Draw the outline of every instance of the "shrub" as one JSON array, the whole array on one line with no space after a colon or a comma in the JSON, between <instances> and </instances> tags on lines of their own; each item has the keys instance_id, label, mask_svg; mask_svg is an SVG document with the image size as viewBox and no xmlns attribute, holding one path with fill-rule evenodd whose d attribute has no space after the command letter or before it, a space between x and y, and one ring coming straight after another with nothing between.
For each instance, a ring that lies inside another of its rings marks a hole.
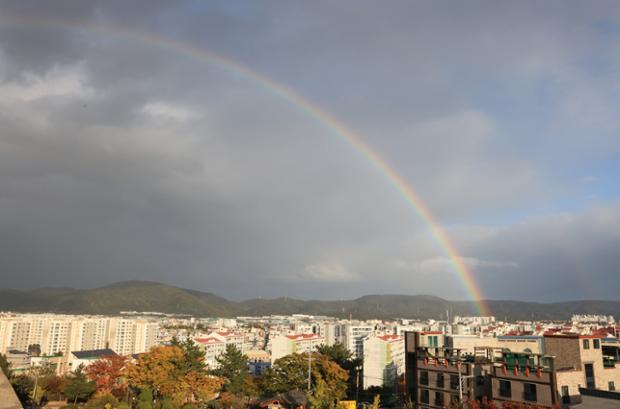
<instances>
[{"instance_id":1,"label":"shrub","mask_svg":"<svg viewBox=\"0 0 620 409\"><path fill-rule=\"evenodd\" d=\"M115 408L119 405L119 401L111 394L105 393L107 394L103 394L97 395L92 398L85 404L85 408L90 409L105 409L107 403L110 407Z\"/></svg>"}]
</instances>

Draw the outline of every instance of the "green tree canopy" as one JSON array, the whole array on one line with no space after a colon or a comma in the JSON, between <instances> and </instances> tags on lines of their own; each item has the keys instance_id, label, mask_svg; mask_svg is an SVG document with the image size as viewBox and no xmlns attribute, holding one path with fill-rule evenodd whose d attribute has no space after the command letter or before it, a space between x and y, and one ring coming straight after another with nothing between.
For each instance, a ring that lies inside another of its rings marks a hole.
<instances>
[{"instance_id":1,"label":"green tree canopy","mask_svg":"<svg viewBox=\"0 0 620 409\"><path fill-rule=\"evenodd\" d=\"M227 380L224 386L224 390L235 395L245 395L249 392L247 387L249 375L247 368L247 356L242 353L235 345L228 344L224 353L217 357L216 360L219 365L220 366L212 371L213 374Z\"/></svg>"},{"instance_id":2,"label":"green tree canopy","mask_svg":"<svg viewBox=\"0 0 620 409\"><path fill-rule=\"evenodd\" d=\"M160 398L169 398L178 406L188 403L199 402L206 402L212 399L221 388L222 382L219 378L210 375L203 369L191 369L195 367L191 362L187 362L187 353L179 346L162 346L153 348L147 353L140 355L136 363L129 366L128 371L129 384L142 390L149 389Z\"/></svg>"},{"instance_id":3,"label":"green tree canopy","mask_svg":"<svg viewBox=\"0 0 620 409\"><path fill-rule=\"evenodd\" d=\"M353 361L353 354L341 343L336 343L330 346L324 344L317 346L317 350L320 354L325 355L332 361L337 363L339 365L344 369L347 364Z\"/></svg>"},{"instance_id":4,"label":"green tree canopy","mask_svg":"<svg viewBox=\"0 0 620 409\"><path fill-rule=\"evenodd\" d=\"M7 378L11 378L12 374L11 365L6 356L2 354L0 354L0 369L4 374Z\"/></svg>"},{"instance_id":5,"label":"green tree canopy","mask_svg":"<svg viewBox=\"0 0 620 409\"><path fill-rule=\"evenodd\" d=\"M337 343L331 346L321 345L317 347L318 352L327 356L330 360L335 362L343 369L348 372L349 377L348 384L347 393L349 397L355 396L357 378L359 369L362 365L363 361L361 358L354 358L352 353L341 343Z\"/></svg>"},{"instance_id":6,"label":"green tree canopy","mask_svg":"<svg viewBox=\"0 0 620 409\"><path fill-rule=\"evenodd\" d=\"M346 394L348 375L336 362L330 360L328 356L314 352L311 356L311 394L310 399L316 406L318 402L324 402L320 406L326 405L327 401L332 402L343 398ZM263 384L265 391L270 394L281 393L296 389L305 391L307 387L308 369L308 354L291 354L275 361L273 367L268 370L264 377Z\"/></svg>"},{"instance_id":7,"label":"green tree canopy","mask_svg":"<svg viewBox=\"0 0 620 409\"><path fill-rule=\"evenodd\" d=\"M200 371L206 368L204 362L205 354L204 350L199 347L191 338L187 338L183 341L181 341L176 337L174 337L171 342L171 345L179 348L183 351L184 357L184 362L185 368L182 368L186 371Z\"/></svg>"},{"instance_id":8,"label":"green tree canopy","mask_svg":"<svg viewBox=\"0 0 620 409\"><path fill-rule=\"evenodd\" d=\"M78 368L74 373L70 374L67 378L64 390L65 395L70 399L72 399L74 404L79 400L87 400L96 390L96 385L94 381L88 381L85 374L82 370L82 368Z\"/></svg>"}]
</instances>

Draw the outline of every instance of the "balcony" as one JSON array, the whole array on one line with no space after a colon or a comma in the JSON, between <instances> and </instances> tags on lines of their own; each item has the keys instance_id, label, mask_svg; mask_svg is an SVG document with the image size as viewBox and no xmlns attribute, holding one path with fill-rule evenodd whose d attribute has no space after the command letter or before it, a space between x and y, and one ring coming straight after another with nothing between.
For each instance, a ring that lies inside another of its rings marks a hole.
<instances>
[{"instance_id":1,"label":"balcony","mask_svg":"<svg viewBox=\"0 0 620 409\"><path fill-rule=\"evenodd\" d=\"M551 382L551 377L552 375L550 371L543 369L539 371L537 368L530 368L527 370L523 367L519 368L515 374L514 366L511 370L506 366L495 363L492 368L492 373L494 377L508 379L523 381L532 380L530 381L547 383Z\"/></svg>"}]
</instances>

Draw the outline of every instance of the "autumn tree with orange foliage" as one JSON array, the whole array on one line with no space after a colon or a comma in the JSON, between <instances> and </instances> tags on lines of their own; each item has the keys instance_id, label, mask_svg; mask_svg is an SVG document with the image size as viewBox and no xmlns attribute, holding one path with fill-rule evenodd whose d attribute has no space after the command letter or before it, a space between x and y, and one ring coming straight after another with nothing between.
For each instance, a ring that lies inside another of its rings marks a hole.
<instances>
[{"instance_id":1,"label":"autumn tree with orange foliage","mask_svg":"<svg viewBox=\"0 0 620 409\"><path fill-rule=\"evenodd\" d=\"M176 405L182 405L188 403L203 403L213 399L222 386L223 382L220 378L210 376L203 369L194 368L186 362L186 355L180 346L161 346L152 348L149 352L141 355L136 364L130 365L128 369L128 376L130 384L141 389L150 389L157 397L171 399Z\"/></svg>"},{"instance_id":2,"label":"autumn tree with orange foliage","mask_svg":"<svg viewBox=\"0 0 620 409\"><path fill-rule=\"evenodd\" d=\"M126 357L118 355L111 355L99 359L89 365L85 369L86 376L90 380L95 381L98 393L109 393L119 398L123 397L127 393L126 373L128 361Z\"/></svg>"}]
</instances>

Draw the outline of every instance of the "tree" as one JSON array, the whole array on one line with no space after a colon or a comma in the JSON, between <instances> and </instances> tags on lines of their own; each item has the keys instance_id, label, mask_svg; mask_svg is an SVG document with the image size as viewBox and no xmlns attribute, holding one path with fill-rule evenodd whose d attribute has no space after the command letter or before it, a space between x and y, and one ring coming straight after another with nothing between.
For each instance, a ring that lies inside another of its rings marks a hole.
<instances>
[{"instance_id":1,"label":"tree","mask_svg":"<svg viewBox=\"0 0 620 409\"><path fill-rule=\"evenodd\" d=\"M70 399L72 399L74 404L76 404L78 400L87 400L96 390L96 385L94 381L88 381L84 372L83 372L81 367L78 367L76 371L68 376L64 390L65 395Z\"/></svg>"},{"instance_id":2,"label":"tree","mask_svg":"<svg viewBox=\"0 0 620 409\"><path fill-rule=\"evenodd\" d=\"M188 362L186 351L177 346L162 346L153 348L147 353L140 355L137 363L129 366L127 373L130 384L143 390L148 389L152 390L158 397L169 398L178 406L188 403L197 402L206 402L212 399L223 383L221 379L209 375L192 362Z\"/></svg>"},{"instance_id":3,"label":"tree","mask_svg":"<svg viewBox=\"0 0 620 409\"><path fill-rule=\"evenodd\" d=\"M192 339L188 338L181 342L178 338L174 337L171 342L171 345L177 347L181 349L185 357L184 364L187 370L203 370L205 367L204 359L205 357L205 353Z\"/></svg>"},{"instance_id":4,"label":"tree","mask_svg":"<svg viewBox=\"0 0 620 409\"><path fill-rule=\"evenodd\" d=\"M52 397L56 398L56 400L60 400L61 392L62 394L65 384L65 378L61 377L54 374L44 378L41 382L41 384L46 393L48 400Z\"/></svg>"},{"instance_id":5,"label":"tree","mask_svg":"<svg viewBox=\"0 0 620 409\"><path fill-rule=\"evenodd\" d=\"M236 395L247 394L247 381L249 377L247 369L247 356L242 353L235 345L228 344L224 353L217 357L216 357L219 367L211 372L215 375L225 379L227 383L223 386L225 391Z\"/></svg>"},{"instance_id":6,"label":"tree","mask_svg":"<svg viewBox=\"0 0 620 409\"><path fill-rule=\"evenodd\" d=\"M18 397L22 403L26 406L30 399L34 386L34 380L30 377L26 375L21 375L12 377L11 384Z\"/></svg>"},{"instance_id":7,"label":"tree","mask_svg":"<svg viewBox=\"0 0 620 409\"><path fill-rule=\"evenodd\" d=\"M316 404L324 405L324 397L328 397L331 402L342 399L346 394L348 374L337 363L330 361L326 355L315 353L311 357L311 393L310 400L314 399ZM275 361L273 366L266 373L263 381L265 392L270 393L281 393L295 389L302 390L307 389L308 362L308 354L291 354Z\"/></svg>"},{"instance_id":8,"label":"tree","mask_svg":"<svg viewBox=\"0 0 620 409\"><path fill-rule=\"evenodd\" d=\"M317 379L313 392L308 398L310 405L310 407L320 409L334 409L335 405L334 398L330 394L330 392L325 381L321 379Z\"/></svg>"},{"instance_id":9,"label":"tree","mask_svg":"<svg viewBox=\"0 0 620 409\"><path fill-rule=\"evenodd\" d=\"M54 376L56 372L55 367L49 362L45 362L40 365L31 367L28 370L28 376L34 379L34 389L32 395L31 395L36 404L39 404L41 400L45 395L46 392L43 385L43 381L49 377Z\"/></svg>"},{"instance_id":10,"label":"tree","mask_svg":"<svg viewBox=\"0 0 620 409\"><path fill-rule=\"evenodd\" d=\"M299 354L293 354L282 357L275 361L273 365L265 374L263 380L263 389L269 394L273 394L286 392L295 389L305 390L307 383L307 357Z\"/></svg>"},{"instance_id":11,"label":"tree","mask_svg":"<svg viewBox=\"0 0 620 409\"><path fill-rule=\"evenodd\" d=\"M317 346L317 351L321 354L327 356L332 361L336 363L348 373L349 377L347 390L349 397L354 397L357 386L358 376L358 372L362 365L363 361L361 358L353 358L353 354L348 350L344 344L340 343L335 344L330 346L322 345Z\"/></svg>"},{"instance_id":12,"label":"tree","mask_svg":"<svg viewBox=\"0 0 620 409\"><path fill-rule=\"evenodd\" d=\"M85 404L85 409L105 409L118 408L119 402L116 397L109 393L98 393Z\"/></svg>"},{"instance_id":13,"label":"tree","mask_svg":"<svg viewBox=\"0 0 620 409\"><path fill-rule=\"evenodd\" d=\"M169 399L166 399L161 402L161 406L160 409L175 409L174 405L173 404Z\"/></svg>"},{"instance_id":14,"label":"tree","mask_svg":"<svg viewBox=\"0 0 620 409\"><path fill-rule=\"evenodd\" d=\"M336 343L330 346L324 344L317 346L317 351L321 354L327 356L331 361L335 362L344 369L349 370L348 366L354 361L352 353L341 343Z\"/></svg>"},{"instance_id":15,"label":"tree","mask_svg":"<svg viewBox=\"0 0 620 409\"><path fill-rule=\"evenodd\" d=\"M138 399L137 409L152 409L153 405L153 397L152 390L148 388L143 388L140 392Z\"/></svg>"},{"instance_id":16,"label":"tree","mask_svg":"<svg viewBox=\"0 0 620 409\"><path fill-rule=\"evenodd\" d=\"M109 393L118 398L123 397L127 390L127 386L125 379L127 364L127 358L119 355L110 355L99 359L89 365L85 370L86 375L89 380L95 381L98 393Z\"/></svg>"},{"instance_id":17,"label":"tree","mask_svg":"<svg viewBox=\"0 0 620 409\"><path fill-rule=\"evenodd\" d=\"M29 355L33 356L37 356L37 357L41 355L41 348L40 344L32 344L28 346L28 350L27 351Z\"/></svg>"},{"instance_id":18,"label":"tree","mask_svg":"<svg viewBox=\"0 0 620 409\"><path fill-rule=\"evenodd\" d=\"M228 392L223 392L220 397L222 408L233 409L245 409L246 405L242 398L238 397L238 396Z\"/></svg>"},{"instance_id":19,"label":"tree","mask_svg":"<svg viewBox=\"0 0 620 409\"><path fill-rule=\"evenodd\" d=\"M380 395L375 395L373 399L372 409L379 409L381 404Z\"/></svg>"},{"instance_id":20,"label":"tree","mask_svg":"<svg viewBox=\"0 0 620 409\"><path fill-rule=\"evenodd\" d=\"M12 376L11 364L8 360L6 356L0 353L0 369L9 380Z\"/></svg>"}]
</instances>

